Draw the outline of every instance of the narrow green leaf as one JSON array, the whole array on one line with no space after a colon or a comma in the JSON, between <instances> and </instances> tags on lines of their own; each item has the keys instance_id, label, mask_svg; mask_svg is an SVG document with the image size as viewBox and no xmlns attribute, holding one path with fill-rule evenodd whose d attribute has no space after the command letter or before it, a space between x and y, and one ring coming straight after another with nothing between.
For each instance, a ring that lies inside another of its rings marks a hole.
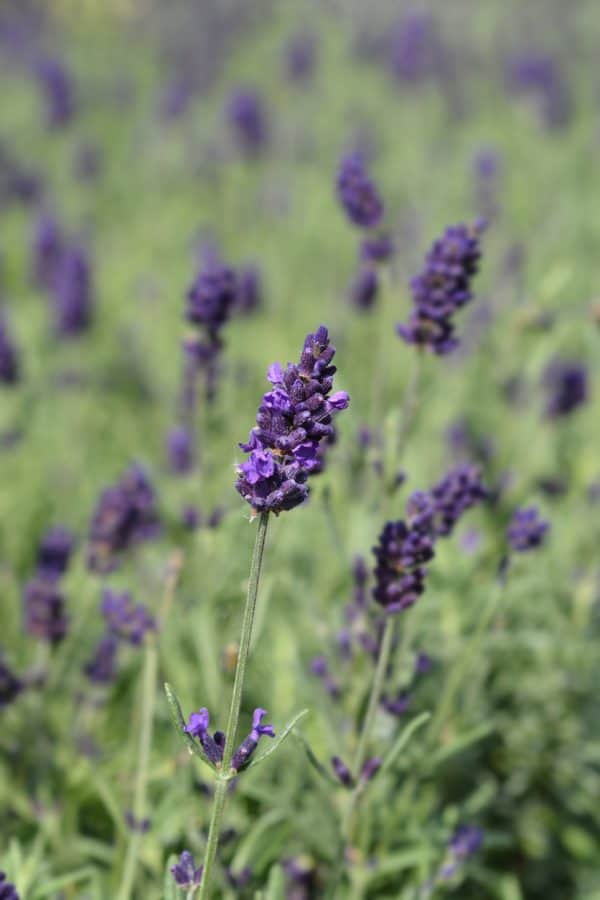
<instances>
[{"instance_id":1,"label":"narrow green leaf","mask_svg":"<svg viewBox=\"0 0 600 900\"><path fill-rule=\"evenodd\" d=\"M295 732L294 737L301 745L303 748L310 764L318 773L322 777L332 786L339 787L339 784L332 775L325 767L315 755L310 745L303 735Z\"/></svg>"},{"instance_id":2,"label":"narrow green leaf","mask_svg":"<svg viewBox=\"0 0 600 900\"><path fill-rule=\"evenodd\" d=\"M301 711L291 720L280 734L269 746L263 753L251 761L247 768L249 769L259 764L277 750L301 720L305 718L309 712L308 708Z\"/></svg>"},{"instance_id":3,"label":"narrow green leaf","mask_svg":"<svg viewBox=\"0 0 600 900\"><path fill-rule=\"evenodd\" d=\"M493 723L484 723L459 736L447 746L443 746L436 751L432 756L430 760L430 767L434 767L451 756L465 749L469 746L491 733L494 729Z\"/></svg>"},{"instance_id":4,"label":"narrow green leaf","mask_svg":"<svg viewBox=\"0 0 600 900\"><path fill-rule=\"evenodd\" d=\"M32 895L32 900L36 900L52 895L57 895L64 888L71 884L83 881L87 881L92 880L96 873L94 868L89 865L65 874L48 880L33 891Z\"/></svg>"},{"instance_id":5,"label":"narrow green leaf","mask_svg":"<svg viewBox=\"0 0 600 900\"><path fill-rule=\"evenodd\" d=\"M431 712L424 712L411 721L401 733L386 756L381 767L381 771L387 770L394 762L407 745L414 734L420 728L428 721L431 716Z\"/></svg>"},{"instance_id":6,"label":"narrow green leaf","mask_svg":"<svg viewBox=\"0 0 600 900\"><path fill-rule=\"evenodd\" d=\"M214 765L202 751L200 747L185 730L186 724L179 701L170 684L165 683L164 687L174 727L184 742L190 754L196 755L200 759L213 770L215 769Z\"/></svg>"}]
</instances>

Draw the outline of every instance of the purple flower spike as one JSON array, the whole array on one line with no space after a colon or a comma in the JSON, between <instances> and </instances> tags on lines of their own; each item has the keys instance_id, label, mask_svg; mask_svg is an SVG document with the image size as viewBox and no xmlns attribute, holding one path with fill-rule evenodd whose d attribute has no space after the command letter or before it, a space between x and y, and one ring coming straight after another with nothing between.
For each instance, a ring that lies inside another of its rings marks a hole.
<instances>
[{"instance_id":1,"label":"purple flower spike","mask_svg":"<svg viewBox=\"0 0 600 900\"><path fill-rule=\"evenodd\" d=\"M434 504L433 527L436 536L445 536L450 535L461 516L469 509L485 500L489 494L482 483L480 473L477 467L470 465L459 465L448 472L446 476L430 490L430 494Z\"/></svg>"},{"instance_id":2,"label":"purple flower spike","mask_svg":"<svg viewBox=\"0 0 600 900\"><path fill-rule=\"evenodd\" d=\"M140 646L149 632L156 630L156 623L154 618L143 604L134 604L130 593L123 593L119 594L107 588L103 594L101 609L110 632L133 646Z\"/></svg>"},{"instance_id":3,"label":"purple flower spike","mask_svg":"<svg viewBox=\"0 0 600 900\"><path fill-rule=\"evenodd\" d=\"M171 867L171 872L178 887L189 890L200 885L203 871L203 865L196 868L194 859L190 851L183 851L180 856L178 863Z\"/></svg>"},{"instance_id":4,"label":"purple flower spike","mask_svg":"<svg viewBox=\"0 0 600 900\"><path fill-rule=\"evenodd\" d=\"M353 306L358 310L364 311L372 309L376 302L379 291L379 281L377 273L372 267L361 267L357 275L350 286L349 293L349 299Z\"/></svg>"},{"instance_id":5,"label":"purple flower spike","mask_svg":"<svg viewBox=\"0 0 600 900\"><path fill-rule=\"evenodd\" d=\"M55 581L43 579L38 576L32 580L25 586L24 595L25 629L30 635L53 644L59 643L66 635L68 628L68 620L65 610L65 600Z\"/></svg>"},{"instance_id":6,"label":"purple flower spike","mask_svg":"<svg viewBox=\"0 0 600 900\"><path fill-rule=\"evenodd\" d=\"M82 247L73 246L63 254L52 286L54 305L54 324L56 333L61 337L68 338L76 337L89 329L92 319L93 306L91 262L87 253Z\"/></svg>"},{"instance_id":7,"label":"purple flower spike","mask_svg":"<svg viewBox=\"0 0 600 900\"><path fill-rule=\"evenodd\" d=\"M412 279L410 284L414 307L408 323L399 325L396 330L405 341L430 350L438 355L445 355L456 348L458 341L454 336L453 314L472 300L471 281L477 271L481 254L479 240L484 223L476 223L472 226L460 225L449 227L441 238L434 243L426 258L425 265L419 275Z\"/></svg>"},{"instance_id":8,"label":"purple flower spike","mask_svg":"<svg viewBox=\"0 0 600 900\"><path fill-rule=\"evenodd\" d=\"M329 397L336 368L331 363L336 349L331 346L327 329L322 326L314 333L307 335L298 365L288 364L285 371L278 362L269 367L267 376L273 388L265 393L257 415L256 423L247 442L240 444L241 449L250 454L250 458L239 466L236 489L251 506L255 515L264 511L278 513L294 508L307 498L309 491L306 481L309 476L322 470L323 462L320 444L332 440L335 434L331 416L348 406L349 398L345 392L337 392Z\"/></svg>"},{"instance_id":9,"label":"purple flower spike","mask_svg":"<svg viewBox=\"0 0 600 900\"><path fill-rule=\"evenodd\" d=\"M38 573L43 577L49 579L58 578L66 572L74 545L73 535L61 525L51 527L43 536L38 549L37 560Z\"/></svg>"},{"instance_id":10,"label":"purple flower spike","mask_svg":"<svg viewBox=\"0 0 600 900\"><path fill-rule=\"evenodd\" d=\"M74 87L71 75L62 62L54 58L48 58L40 61L36 67L36 73L43 95L45 106L46 123L49 128L56 129L66 126L71 120L75 111Z\"/></svg>"},{"instance_id":11,"label":"purple flower spike","mask_svg":"<svg viewBox=\"0 0 600 900\"><path fill-rule=\"evenodd\" d=\"M373 592L374 599L390 613L402 611L412 606L423 592L426 572L421 565L434 557L433 541L430 535L408 527L403 520L387 523L380 536L378 545L373 550L376 559L375 576L376 583Z\"/></svg>"},{"instance_id":12,"label":"purple flower spike","mask_svg":"<svg viewBox=\"0 0 600 900\"><path fill-rule=\"evenodd\" d=\"M116 665L116 661L118 649L118 638L113 634L107 633L99 641L93 656L84 667L84 671L89 680L98 684L106 684L111 683L115 679L117 672Z\"/></svg>"},{"instance_id":13,"label":"purple flower spike","mask_svg":"<svg viewBox=\"0 0 600 900\"><path fill-rule=\"evenodd\" d=\"M46 212L42 212L36 221L32 244L32 261L33 279L38 286L48 289L52 288L55 281L61 260L65 250L65 241L61 226L55 217Z\"/></svg>"},{"instance_id":14,"label":"purple flower spike","mask_svg":"<svg viewBox=\"0 0 600 900\"><path fill-rule=\"evenodd\" d=\"M254 709L252 721L252 728L250 733L244 740L233 756L231 764L232 768L239 771L246 766L257 747L261 736L275 737L275 732L272 725L261 725L262 719L267 715L267 711L261 708Z\"/></svg>"},{"instance_id":15,"label":"purple flower spike","mask_svg":"<svg viewBox=\"0 0 600 900\"><path fill-rule=\"evenodd\" d=\"M126 471L119 481L101 494L90 525L89 540L88 567L94 572L105 573L114 570L118 565L121 555L132 546L157 536L160 530L158 519L154 490L143 468L136 464Z\"/></svg>"},{"instance_id":16,"label":"purple flower spike","mask_svg":"<svg viewBox=\"0 0 600 900\"><path fill-rule=\"evenodd\" d=\"M226 115L235 139L241 152L248 157L255 157L259 155L266 145L268 138L268 127L266 110L261 96L256 90L247 88L235 90L227 104Z\"/></svg>"},{"instance_id":17,"label":"purple flower spike","mask_svg":"<svg viewBox=\"0 0 600 900\"><path fill-rule=\"evenodd\" d=\"M548 393L548 398L545 413L548 418L556 419L568 416L588 400L588 373L586 367L578 361L562 360L555 360L548 366L544 375L544 385Z\"/></svg>"},{"instance_id":18,"label":"purple flower spike","mask_svg":"<svg viewBox=\"0 0 600 900\"><path fill-rule=\"evenodd\" d=\"M526 552L542 545L550 526L548 522L540 519L539 512L535 506L516 510L507 529L507 536L509 544L512 550L518 552Z\"/></svg>"},{"instance_id":19,"label":"purple flower spike","mask_svg":"<svg viewBox=\"0 0 600 900\"><path fill-rule=\"evenodd\" d=\"M380 222L383 216L384 209L382 201L376 187L367 170L365 160L360 153L355 152L343 158L340 164L337 177L337 192L339 200L352 223L361 228L368 229L375 228Z\"/></svg>"},{"instance_id":20,"label":"purple flower spike","mask_svg":"<svg viewBox=\"0 0 600 900\"><path fill-rule=\"evenodd\" d=\"M170 469L173 474L180 475L188 474L193 469L194 461L194 447L193 436L190 430L184 426L178 426L171 429L167 436L167 457Z\"/></svg>"},{"instance_id":21,"label":"purple flower spike","mask_svg":"<svg viewBox=\"0 0 600 900\"><path fill-rule=\"evenodd\" d=\"M331 759L331 765L338 779L343 786L350 789L354 784L354 779L347 765L337 756L333 756Z\"/></svg>"},{"instance_id":22,"label":"purple flower spike","mask_svg":"<svg viewBox=\"0 0 600 900\"><path fill-rule=\"evenodd\" d=\"M191 714L187 725L184 730L188 734L198 740L206 756L215 766L219 766L222 761L224 745L224 735L220 732L215 732L214 736L211 736L208 730L210 720L209 711L205 708L201 708L199 712Z\"/></svg>"}]
</instances>

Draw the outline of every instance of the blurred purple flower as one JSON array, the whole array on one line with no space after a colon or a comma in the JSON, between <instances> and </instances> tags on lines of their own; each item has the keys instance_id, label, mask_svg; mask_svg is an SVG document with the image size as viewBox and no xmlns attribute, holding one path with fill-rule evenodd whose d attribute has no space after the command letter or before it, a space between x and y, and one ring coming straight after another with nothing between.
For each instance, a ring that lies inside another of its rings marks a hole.
<instances>
[{"instance_id":1,"label":"blurred purple flower","mask_svg":"<svg viewBox=\"0 0 600 900\"><path fill-rule=\"evenodd\" d=\"M89 329L92 319L92 276L90 259L83 247L73 246L65 251L61 258L52 287L54 304L54 320L56 333L64 338L76 337Z\"/></svg>"},{"instance_id":2,"label":"blurred purple flower","mask_svg":"<svg viewBox=\"0 0 600 900\"><path fill-rule=\"evenodd\" d=\"M453 315L472 299L471 280L477 272L481 253L479 243L482 225L478 223L472 226L458 225L447 228L443 236L435 242L427 255L424 268L410 283L414 307L408 323L397 326L398 333L406 342L414 344L421 348L428 348L438 355L446 355L456 348L458 340L454 335Z\"/></svg>"},{"instance_id":3,"label":"blurred purple flower","mask_svg":"<svg viewBox=\"0 0 600 900\"><path fill-rule=\"evenodd\" d=\"M101 610L109 632L124 641L134 646L141 646L147 634L156 630L156 622L153 616L143 604L135 604L130 594L126 592L118 593L110 589L105 589L102 597Z\"/></svg>"},{"instance_id":4,"label":"blurred purple flower","mask_svg":"<svg viewBox=\"0 0 600 900\"><path fill-rule=\"evenodd\" d=\"M73 118L75 111L75 95L72 77L64 63L54 58L47 58L39 61L34 69L44 98L46 123L49 128L54 129L65 127Z\"/></svg>"},{"instance_id":5,"label":"blurred purple flower","mask_svg":"<svg viewBox=\"0 0 600 900\"><path fill-rule=\"evenodd\" d=\"M66 636L68 628L68 620L65 609L65 599L55 580L48 580L38 576L28 582L25 587L23 597L24 603L25 631L32 636L52 644L57 644Z\"/></svg>"},{"instance_id":6,"label":"blurred purple flower","mask_svg":"<svg viewBox=\"0 0 600 900\"><path fill-rule=\"evenodd\" d=\"M518 552L526 552L542 545L550 526L548 522L541 519L537 507L529 507L516 510L507 529L507 539L512 550Z\"/></svg>"},{"instance_id":7,"label":"blurred purple flower","mask_svg":"<svg viewBox=\"0 0 600 900\"><path fill-rule=\"evenodd\" d=\"M377 273L373 268L364 266L360 268L358 273L351 285L349 295L352 305L358 309L364 311L372 309L376 301L379 289L379 283Z\"/></svg>"},{"instance_id":8,"label":"blurred purple flower","mask_svg":"<svg viewBox=\"0 0 600 900\"><path fill-rule=\"evenodd\" d=\"M106 684L111 682L115 679L116 673L116 660L118 649L118 639L114 634L106 633L99 641L92 657L84 666L84 671L89 680L98 684Z\"/></svg>"},{"instance_id":9,"label":"blurred purple flower","mask_svg":"<svg viewBox=\"0 0 600 900\"><path fill-rule=\"evenodd\" d=\"M587 401L589 392L588 381L588 372L586 366L577 360L563 360L557 359L550 363L543 376L543 383L548 395L545 413L548 418L560 418L568 416Z\"/></svg>"},{"instance_id":10,"label":"blurred purple flower","mask_svg":"<svg viewBox=\"0 0 600 900\"><path fill-rule=\"evenodd\" d=\"M59 578L66 572L74 546L74 537L70 531L61 525L56 525L47 530L42 537L39 544L37 556L37 566L39 575L47 579Z\"/></svg>"},{"instance_id":11,"label":"blurred purple flower","mask_svg":"<svg viewBox=\"0 0 600 900\"><path fill-rule=\"evenodd\" d=\"M194 447L193 436L188 428L184 426L177 426L170 430L167 437L167 457L170 470L173 474L182 475L188 474L194 468Z\"/></svg>"},{"instance_id":12,"label":"blurred purple flower","mask_svg":"<svg viewBox=\"0 0 600 900\"><path fill-rule=\"evenodd\" d=\"M143 468L136 464L127 470L117 483L104 490L99 499L90 524L89 539L88 568L94 572L105 573L117 567L121 555L132 546L155 537L160 531L154 490Z\"/></svg>"},{"instance_id":13,"label":"blurred purple flower","mask_svg":"<svg viewBox=\"0 0 600 900\"><path fill-rule=\"evenodd\" d=\"M226 117L240 151L247 157L257 157L265 147L268 139L268 128L267 115L263 99L257 90L250 88L238 88L231 94L226 107Z\"/></svg>"},{"instance_id":14,"label":"blurred purple flower","mask_svg":"<svg viewBox=\"0 0 600 900\"><path fill-rule=\"evenodd\" d=\"M338 198L348 217L353 224L364 229L371 229L376 227L381 221L384 211L383 203L376 187L368 172L364 157L361 153L355 152L344 157L341 161L338 169L336 185Z\"/></svg>"},{"instance_id":15,"label":"blurred purple flower","mask_svg":"<svg viewBox=\"0 0 600 900\"><path fill-rule=\"evenodd\" d=\"M17 677L2 659L0 655L0 709L8 705L13 702L22 690L24 686L22 681Z\"/></svg>"}]
</instances>

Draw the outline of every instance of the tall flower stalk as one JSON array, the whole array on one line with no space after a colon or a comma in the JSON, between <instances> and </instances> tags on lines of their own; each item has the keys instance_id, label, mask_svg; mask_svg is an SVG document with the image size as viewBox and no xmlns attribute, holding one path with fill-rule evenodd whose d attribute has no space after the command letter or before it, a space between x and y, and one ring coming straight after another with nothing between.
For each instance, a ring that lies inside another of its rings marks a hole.
<instances>
[{"instance_id":1,"label":"tall flower stalk","mask_svg":"<svg viewBox=\"0 0 600 900\"><path fill-rule=\"evenodd\" d=\"M227 722L226 738L221 769L217 775L210 825L204 860L204 866L199 895L201 899L209 897L228 785L232 776L231 767L241 706L244 682L249 653L260 578L269 519L269 512L264 512L260 515L250 570L235 676Z\"/></svg>"},{"instance_id":2,"label":"tall flower stalk","mask_svg":"<svg viewBox=\"0 0 600 900\"><path fill-rule=\"evenodd\" d=\"M260 724L266 711L259 708L254 711L251 732L234 753L269 519L271 513L278 515L303 503L309 495L308 477L322 470L324 462L319 446L334 434L333 415L348 406L349 398L345 392L331 393L336 368L331 363L336 350L330 343L327 329L322 326L306 337L298 365L289 363L284 369L278 362L269 367L268 376L272 388L264 394L249 440L239 445L250 457L238 467L236 489L252 508L252 517L259 519L249 578L233 687L225 734L217 731L212 735L208 732L209 716L206 707L191 715L187 727L181 720L181 711L171 689L167 687L167 695L174 711L176 725L186 736L190 748L216 771L215 791L203 868L194 871L189 886L191 896L199 885L201 900L210 897L215 877L214 870L229 781L248 765L262 735L276 736L272 726ZM181 887L192 868L184 866L185 870L175 867L173 877Z\"/></svg>"}]
</instances>

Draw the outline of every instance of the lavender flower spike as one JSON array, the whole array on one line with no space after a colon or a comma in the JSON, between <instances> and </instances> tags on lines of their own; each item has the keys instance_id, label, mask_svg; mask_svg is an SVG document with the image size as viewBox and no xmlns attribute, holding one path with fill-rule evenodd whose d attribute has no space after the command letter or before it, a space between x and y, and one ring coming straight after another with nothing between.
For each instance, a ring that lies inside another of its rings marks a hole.
<instances>
[{"instance_id":1,"label":"lavender flower spike","mask_svg":"<svg viewBox=\"0 0 600 900\"><path fill-rule=\"evenodd\" d=\"M102 612L110 632L118 637L134 646L141 646L147 633L156 629L156 624L153 617L143 604L134 604L131 595L125 592L120 594L106 588L103 595L102 604Z\"/></svg>"},{"instance_id":2,"label":"lavender flower spike","mask_svg":"<svg viewBox=\"0 0 600 900\"><path fill-rule=\"evenodd\" d=\"M340 164L337 177L337 192L339 200L352 223L360 228L367 229L375 228L380 222L383 216L384 206L376 187L367 170L364 158L360 153L355 152L343 158Z\"/></svg>"},{"instance_id":3,"label":"lavender flower spike","mask_svg":"<svg viewBox=\"0 0 600 900\"><path fill-rule=\"evenodd\" d=\"M518 552L526 552L542 545L550 526L548 522L541 520L537 507L529 507L516 510L507 529L507 539L512 550Z\"/></svg>"},{"instance_id":4,"label":"lavender flower spike","mask_svg":"<svg viewBox=\"0 0 600 900\"><path fill-rule=\"evenodd\" d=\"M24 687L23 683L3 661L0 656L0 709L8 705L13 702Z\"/></svg>"},{"instance_id":5,"label":"lavender flower spike","mask_svg":"<svg viewBox=\"0 0 600 900\"><path fill-rule=\"evenodd\" d=\"M255 515L261 512L273 512L277 515L284 510L290 510L303 502L309 494L306 479L323 465L317 451L322 440L331 438L334 430L332 416L349 405L349 396L343 391L330 394L336 369L331 363L336 350L330 343L327 329L322 325L315 333L307 335L298 365L288 364L285 371L278 362L270 366L267 377L273 388L264 395L257 416L256 425L251 432L247 443L239 445L249 455L249 459L238 467L237 491L251 506Z\"/></svg>"},{"instance_id":6,"label":"lavender flower spike","mask_svg":"<svg viewBox=\"0 0 600 900\"><path fill-rule=\"evenodd\" d=\"M196 868L194 858L189 851L183 851L180 856L178 863L171 867L171 872L178 887L189 890L200 885L203 871L203 865Z\"/></svg>"},{"instance_id":7,"label":"lavender flower spike","mask_svg":"<svg viewBox=\"0 0 600 900\"><path fill-rule=\"evenodd\" d=\"M397 326L398 333L405 341L430 350L438 355L446 355L456 348L458 341L454 334L453 314L472 299L471 282L478 269L481 252L478 240L485 223L477 222L473 226L459 225L449 227L441 237L435 241L428 254L422 271L410 283L414 307L409 322Z\"/></svg>"},{"instance_id":8,"label":"lavender flower spike","mask_svg":"<svg viewBox=\"0 0 600 900\"><path fill-rule=\"evenodd\" d=\"M233 756L231 764L232 768L239 771L246 766L257 747L261 736L265 735L274 738L275 732L272 725L262 725L261 721L267 715L267 711L261 708L254 709L252 721L252 728L250 733L244 740Z\"/></svg>"}]
</instances>

